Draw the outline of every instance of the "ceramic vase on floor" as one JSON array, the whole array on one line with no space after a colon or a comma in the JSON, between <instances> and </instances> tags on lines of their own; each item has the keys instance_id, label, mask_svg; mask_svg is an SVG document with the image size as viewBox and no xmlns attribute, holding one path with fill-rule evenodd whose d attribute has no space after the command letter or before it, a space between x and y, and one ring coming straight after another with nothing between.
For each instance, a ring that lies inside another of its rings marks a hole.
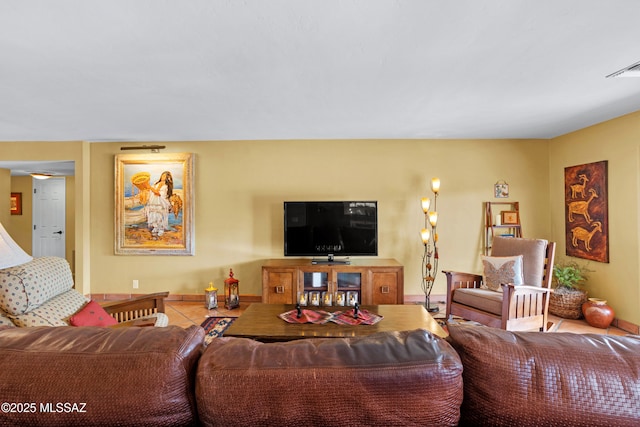
<instances>
[{"instance_id":1,"label":"ceramic vase on floor","mask_svg":"<svg viewBox=\"0 0 640 427\"><path fill-rule=\"evenodd\" d=\"M607 301L596 298L589 298L582 306L582 311L588 324L594 327L605 329L609 327L614 318L615 314L611 307L607 305Z\"/></svg>"}]
</instances>

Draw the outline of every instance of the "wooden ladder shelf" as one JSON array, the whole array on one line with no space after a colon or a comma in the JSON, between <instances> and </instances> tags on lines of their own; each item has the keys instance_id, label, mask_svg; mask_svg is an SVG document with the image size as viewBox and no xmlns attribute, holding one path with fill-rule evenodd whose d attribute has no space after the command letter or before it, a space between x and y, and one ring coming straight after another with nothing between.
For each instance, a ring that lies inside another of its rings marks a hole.
<instances>
[{"instance_id":1,"label":"wooden ladder shelf","mask_svg":"<svg viewBox=\"0 0 640 427\"><path fill-rule=\"evenodd\" d=\"M490 255L493 239L496 236L523 237L520 217L519 202L485 202L485 225L484 248L484 255Z\"/></svg>"}]
</instances>

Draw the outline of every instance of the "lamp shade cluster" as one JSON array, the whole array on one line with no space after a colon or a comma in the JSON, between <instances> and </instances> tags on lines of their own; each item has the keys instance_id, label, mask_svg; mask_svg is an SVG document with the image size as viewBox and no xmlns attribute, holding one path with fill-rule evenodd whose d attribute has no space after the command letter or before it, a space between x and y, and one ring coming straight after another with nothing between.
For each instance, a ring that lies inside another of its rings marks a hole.
<instances>
[{"instance_id":1,"label":"lamp shade cluster","mask_svg":"<svg viewBox=\"0 0 640 427\"><path fill-rule=\"evenodd\" d=\"M438 305L430 305L430 295L434 284L438 266L439 257L437 247L438 236L437 231L438 216L437 207L437 199L440 188L440 180L437 178L432 178L431 183L431 189L433 193L433 210L430 210L432 206L431 199L425 196L421 200L422 209L425 217L424 224L420 234L424 246L424 250L422 266L422 289L425 295L425 308L432 313L438 311Z\"/></svg>"}]
</instances>

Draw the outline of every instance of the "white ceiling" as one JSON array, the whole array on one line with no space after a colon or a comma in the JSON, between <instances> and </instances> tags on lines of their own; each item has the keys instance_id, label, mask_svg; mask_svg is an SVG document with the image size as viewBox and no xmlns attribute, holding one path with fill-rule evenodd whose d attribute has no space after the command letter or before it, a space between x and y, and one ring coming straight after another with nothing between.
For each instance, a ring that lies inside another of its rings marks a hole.
<instances>
[{"instance_id":1,"label":"white ceiling","mask_svg":"<svg viewBox=\"0 0 640 427\"><path fill-rule=\"evenodd\" d=\"M82 140L97 141L149 141L278 139L407 138L550 138L640 109L640 78L605 79L606 75L640 60L638 28L640 1L634 0L187 0L0 0L0 141Z\"/></svg>"}]
</instances>

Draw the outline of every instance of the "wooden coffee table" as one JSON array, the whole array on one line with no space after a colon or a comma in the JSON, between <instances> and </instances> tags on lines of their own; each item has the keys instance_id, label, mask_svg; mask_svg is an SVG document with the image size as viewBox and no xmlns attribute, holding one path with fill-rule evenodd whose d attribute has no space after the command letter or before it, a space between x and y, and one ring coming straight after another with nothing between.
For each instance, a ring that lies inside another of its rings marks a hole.
<instances>
[{"instance_id":1,"label":"wooden coffee table","mask_svg":"<svg viewBox=\"0 0 640 427\"><path fill-rule=\"evenodd\" d=\"M419 329L425 329L442 338L448 335L421 305L382 305L362 306L361 308L385 317L374 325L341 325L331 322L323 324L300 324L288 323L277 316L296 307L292 305L253 303L244 312L224 333L224 337L237 337L250 338L261 342L287 341L304 338L337 338L369 335L374 333L386 331L399 331ZM331 312L348 310L352 307L304 307L308 309L317 309Z\"/></svg>"}]
</instances>

